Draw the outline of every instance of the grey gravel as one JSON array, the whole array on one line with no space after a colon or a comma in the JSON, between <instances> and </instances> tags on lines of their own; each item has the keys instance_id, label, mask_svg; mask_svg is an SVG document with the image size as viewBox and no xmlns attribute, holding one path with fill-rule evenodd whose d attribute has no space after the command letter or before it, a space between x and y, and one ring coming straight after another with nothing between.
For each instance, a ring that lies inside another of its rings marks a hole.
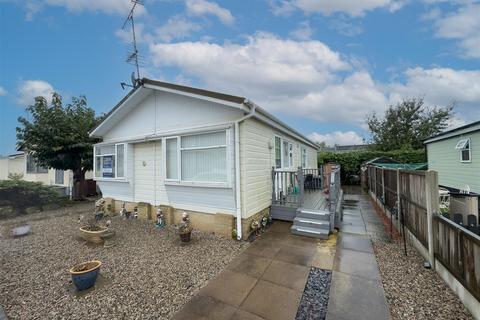
<instances>
[{"instance_id":1,"label":"grey gravel","mask_svg":"<svg viewBox=\"0 0 480 320\"><path fill-rule=\"evenodd\" d=\"M330 288L332 272L328 270L312 267L310 271L304 291L299 306L296 317L296 320L324 320L326 316L329 297Z\"/></svg>"},{"instance_id":2,"label":"grey gravel","mask_svg":"<svg viewBox=\"0 0 480 320\"><path fill-rule=\"evenodd\" d=\"M399 241L390 242L377 240L373 242L374 249L379 267L384 288L392 317L393 320L400 319L434 319L438 320L469 319L474 319L458 298L438 275L435 271L423 268L423 264L424 260L415 249L409 246L407 248L407 258L404 254L403 242Z\"/></svg>"},{"instance_id":3,"label":"grey gravel","mask_svg":"<svg viewBox=\"0 0 480 320\"><path fill-rule=\"evenodd\" d=\"M108 247L87 245L78 235L78 214L87 216L93 212L93 203L84 203L73 207L0 221L0 263L2 270L0 274L0 303L9 319L168 319L188 301L210 279L216 275L239 253L249 244L245 242L240 242L197 231L192 232L192 242L186 245L181 243L173 228L161 230L155 228L154 223L138 220L125 221L117 217L112 218L112 225L115 230L114 246ZM101 276L93 289L81 294L75 293L68 271L74 264L93 259L102 260ZM32 225L31 234L21 238L13 238L8 234L12 228L25 223Z\"/></svg>"}]
</instances>

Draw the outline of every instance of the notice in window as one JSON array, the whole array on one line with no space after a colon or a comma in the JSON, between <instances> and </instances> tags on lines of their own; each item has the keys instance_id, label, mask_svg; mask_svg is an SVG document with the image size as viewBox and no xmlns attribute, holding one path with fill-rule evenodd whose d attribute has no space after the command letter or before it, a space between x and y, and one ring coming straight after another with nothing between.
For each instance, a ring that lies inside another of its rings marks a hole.
<instances>
[{"instance_id":1,"label":"notice in window","mask_svg":"<svg viewBox=\"0 0 480 320\"><path fill-rule=\"evenodd\" d=\"M103 159L102 169L103 177L113 177L113 157L111 156L104 156Z\"/></svg>"}]
</instances>

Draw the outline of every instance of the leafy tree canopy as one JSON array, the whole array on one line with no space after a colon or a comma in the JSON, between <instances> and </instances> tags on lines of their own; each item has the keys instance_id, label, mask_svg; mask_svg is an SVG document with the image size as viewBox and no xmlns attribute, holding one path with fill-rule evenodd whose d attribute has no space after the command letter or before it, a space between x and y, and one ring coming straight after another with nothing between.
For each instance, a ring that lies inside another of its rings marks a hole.
<instances>
[{"instance_id":1,"label":"leafy tree canopy","mask_svg":"<svg viewBox=\"0 0 480 320\"><path fill-rule=\"evenodd\" d=\"M375 149L383 151L399 150L401 149L414 150L423 148L423 140L428 137L440 133L448 127L448 122L452 116L453 106L443 107L425 107L423 98L411 98L406 99L394 106L391 106L386 110L384 118L379 118L375 113L367 117L366 122L371 133L373 142Z\"/></svg>"},{"instance_id":2,"label":"leafy tree canopy","mask_svg":"<svg viewBox=\"0 0 480 320\"><path fill-rule=\"evenodd\" d=\"M87 100L85 96L73 97L71 103L63 105L61 95L53 93L50 105L44 97L37 97L34 104L27 107L31 121L21 116L18 120L21 126L17 128L17 136L18 146L22 149L32 153L40 166L64 170L74 170L74 180L83 180L85 172L93 169L93 144L99 141L98 139L90 138L89 133L102 118L95 117L95 111L87 106Z\"/></svg>"}]
</instances>

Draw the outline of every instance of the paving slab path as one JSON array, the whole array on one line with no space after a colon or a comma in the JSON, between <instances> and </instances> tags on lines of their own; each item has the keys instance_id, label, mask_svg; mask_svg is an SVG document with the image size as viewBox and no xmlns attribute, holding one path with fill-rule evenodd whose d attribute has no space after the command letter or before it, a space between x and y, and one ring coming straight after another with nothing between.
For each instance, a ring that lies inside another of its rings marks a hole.
<instances>
[{"instance_id":1,"label":"paving slab path","mask_svg":"<svg viewBox=\"0 0 480 320\"><path fill-rule=\"evenodd\" d=\"M327 241L290 234L291 223L275 221L268 231L260 236L243 252L232 261L221 273L211 280L173 317L177 320L210 319L280 320L305 319L325 319L317 315L302 317L297 314L307 280L313 267L331 271L330 295L327 308L326 319L332 320L361 319L391 319L371 241L370 236L382 236L383 225L366 197L356 195L346 195L344 219L340 233L331 235Z\"/></svg>"},{"instance_id":2,"label":"paving slab path","mask_svg":"<svg viewBox=\"0 0 480 320\"><path fill-rule=\"evenodd\" d=\"M332 274L332 280L326 320L364 319L391 319L372 243L370 237L386 237L383 223L376 213L367 195L361 193L360 189L354 189L355 194L345 194L343 221L339 232Z\"/></svg>"}]
</instances>

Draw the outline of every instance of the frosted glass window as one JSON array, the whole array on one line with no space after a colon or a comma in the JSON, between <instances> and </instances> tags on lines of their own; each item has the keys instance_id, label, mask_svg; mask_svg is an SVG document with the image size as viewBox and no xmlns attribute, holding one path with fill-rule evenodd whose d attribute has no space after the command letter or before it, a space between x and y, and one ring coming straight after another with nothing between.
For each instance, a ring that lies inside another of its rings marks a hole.
<instances>
[{"instance_id":1,"label":"frosted glass window","mask_svg":"<svg viewBox=\"0 0 480 320\"><path fill-rule=\"evenodd\" d=\"M166 178L169 179L177 179L179 178L178 171L178 139L176 138L166 139Z\"/></svg>"},{"instance_id":2,"label":"frosted glass window","mask_svg":"<svg viewBox=\"0 0 480 320\"><path fill-rule=\"evenodd\" d=\"M125 146L124 144L121 144L117 145L117 177L124 177L124 168L125 150Z\"/></svg>"},{"instance_id":3,"label":"frosted glass window","mask_svg":"<svg viewBox=\"0 0 480 320\"><path fill-rule=\"evenodd\" d=\"M307 155L307 151L306 148L302 148L302 167L305 168L306 166Z\"/></svg>"},{"instance_id":4,"label":"frosted glass window","mask_svg":"<svg viewBox=\"0 0 480 320\"><path fill-rule=\"evenodd\" d=\"M96 152L96 155L114 155L115 153L115 145L106 145L102 146L98 146L95 148Z\"/></svg>"},{"instance_id":5,"label":"frosted glass window","mask_svg":"<svg viewBox=\"0 0 480 320\"><path fill-rule=\"evenodd\" d=\"M204 134L182 136L181 141L182 149L187 148L199 148L219 146L226 146L226 131L217 132Z\"/></svg>"}]
</instances>

